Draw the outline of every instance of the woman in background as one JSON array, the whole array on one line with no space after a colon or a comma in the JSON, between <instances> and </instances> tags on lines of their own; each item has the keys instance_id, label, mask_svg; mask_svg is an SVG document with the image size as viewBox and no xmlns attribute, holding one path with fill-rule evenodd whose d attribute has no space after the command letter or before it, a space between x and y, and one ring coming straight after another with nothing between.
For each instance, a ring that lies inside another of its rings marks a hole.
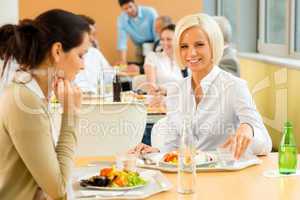
<instances>
[{"instance_id":1,"label":"woman in background","mask_svg":"<svg viewBox=\"0 0 300 200\"><path fill-rule=\"evenodd\" d=\"M167 85L173 82L183 79L183 77L180 69L176 63L173 57L174 53L173 48L173 41L175 28L175 24L171 24L161 29L160 41L162 46L163 51L154 53L155 52L150 52L146 57L144 67L147 80L148 90L148 94L155 94L157 93L166 94L166 89Z\"/></svg>"},{"instance_id":2,"label":"woman in background","mask_svg":"<svg viewBox=\"0 0 300 200\"><path fill-rule=\"evenodd\" d=\"M161 33L162 29L167 26L171 24L173 24L172 20L170 16L160 16L156 18L155 23L155 29L156 35L160 37ZM163 51L163 50L160 43L160 38L159 39L155 41L153 49L154 52L159 52Z\"/></svg>"},{"instance_id":3,"label":"woman in background","mask_svg":"<svg viewBox=\"0 0 300 200\"><path fill-rule=\"evenodd\" d=\"M33 20L23 20L17 25L8 24L0 27L0 56L6 62L13 59L20 65L19 69L16 73L13 81L4 91L0 99L0 150L1 154L0 161L0 193L1 199L12 199L16 200L31 199L66 199L66 187L70 178L76 142L75 130L77 118L77 113L81 103L81 93L78 87L71 84L77 74L83 67L83 56L89 47L89 24L79 16L67 11L55 9L43 13ZM56 146L53 137L53 125L49 117L48 109L49 97L53 90L63 107L62 124L59 138Z\"/></svg>"}]
</instances>

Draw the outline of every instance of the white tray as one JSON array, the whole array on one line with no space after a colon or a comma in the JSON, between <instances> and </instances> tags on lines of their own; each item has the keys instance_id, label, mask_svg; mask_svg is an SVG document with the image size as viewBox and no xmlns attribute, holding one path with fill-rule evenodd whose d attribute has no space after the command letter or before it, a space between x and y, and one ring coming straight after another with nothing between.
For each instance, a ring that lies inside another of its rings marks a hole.
<instances>
[{"instance_id":1,"label":"white tray","mask_svg":"<svg viewBox=\"0 0 300 200\"><path fill-rule=\"evenodd\" d=\"M199 172L210 172L229 171L238 171L247 168L251 166L257 165L262 163L263 162L254 155L249 156L248 154L247 158L241 158L240 160L232 162L224 163L222 164L218 162L211 162L197 166L196 171ZM160 161L152 165L148 165L141 161L138 162L138 167L149 169L153 169L158 170L165 172L169 172L176 173L177 171L177 166L175 165L166 165ZM156 155L155 155L156 159L160 156ZM161 157L162 159L162 154Z\"/></svg>"}]
</instances>

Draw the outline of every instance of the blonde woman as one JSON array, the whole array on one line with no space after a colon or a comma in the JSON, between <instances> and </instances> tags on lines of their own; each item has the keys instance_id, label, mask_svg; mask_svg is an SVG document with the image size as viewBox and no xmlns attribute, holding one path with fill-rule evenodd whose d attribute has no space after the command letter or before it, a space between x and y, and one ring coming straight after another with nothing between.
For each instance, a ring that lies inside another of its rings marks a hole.
<instances>
[{"instance_id":1,"label":"blonde woman","mask_svg":"<svg viewBox=\"0 0 300 200\"><path fill-rule=\"evenodd\" d=\"M245 81L234 76L224 71L217 66L222 56L223 48L223 37L217 23L209 16L205 14L197 14L184 17L178 22L175 33L175 57L179 66L186 66L191 70L192 74L183 80L179 82L177 86L168 91L167 106L168 110L166 123L168 128L164 133L164 148L160 149L153 148L142 144L137 146L133 151L144 153L162 151L167 151L178 149L182 116L190 114L193 118L193 134L197 150L213 150L221 146L226 147L232 147L236 159L239 159L246 151L250 151L254 154L265 155L271 151L272 143L269 135L255 106L247 85Z\"/></svg>"}]
</instances>

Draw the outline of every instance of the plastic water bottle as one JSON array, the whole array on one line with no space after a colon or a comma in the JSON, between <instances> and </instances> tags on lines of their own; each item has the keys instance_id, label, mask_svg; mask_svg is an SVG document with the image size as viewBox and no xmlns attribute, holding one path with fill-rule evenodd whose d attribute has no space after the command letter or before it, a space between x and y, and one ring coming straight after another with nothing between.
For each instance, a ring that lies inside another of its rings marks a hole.
<instances>
[{"instance_id":1,"label":"plastic water bottle","mask_svg":"<svg viewBox=\"0 0 300 200\"><path fill-rule=\"evenodd\" d=\"M278 158L279 172L281 174L289 174L296 173L297 167L297 149L294 136L293 133L293 127L291 123L290 122L286 122L284 126L284 129L283 134L279 148L279 160Z\"/></svg>"},{"instance_id":2,"label":"plastic water bottle","mask_svg":"<svg viewBox=\"0 0 300 200\"><path fill-rule=\"evenodd\" d=\"M178 160L178 176L177 180L178 182L178 186L177 191L182 194L190 194L195 192L196 186L196 167L195 158L196 152L195 148L193 135L192 130L192 120L190 116L185 116L183 120L183 124L181 132L179 149Z\"/></svg>"}]
</instances>

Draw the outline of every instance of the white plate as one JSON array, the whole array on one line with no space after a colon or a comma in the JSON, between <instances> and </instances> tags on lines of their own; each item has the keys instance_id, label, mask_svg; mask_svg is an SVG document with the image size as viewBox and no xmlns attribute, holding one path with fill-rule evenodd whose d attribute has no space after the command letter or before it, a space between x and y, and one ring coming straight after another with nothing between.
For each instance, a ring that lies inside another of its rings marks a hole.
<instances>
[{"instance_id":1,"label":"white plate","mask_svg":"<svg viewBox=\"0 0 300 200\"><path fill-rule=\"evenodd\" d=\"M97 199L101 200L114 199L145 199L153 195L161 192L170 190L172 188L172 184L161 172L152 170L146 170L142 169L140 172L140 176L147 180L147 184L143 187L138 189L134 189L125 191L107 191L95 189L89 189L79 186L79 177L87 178L86 174L95 174L91 172L87 173L87 168L82 168L76 172L81 174L81 176L77 176L73 183L73 187L75 199Z\"/></svg>"}]
</instances>

